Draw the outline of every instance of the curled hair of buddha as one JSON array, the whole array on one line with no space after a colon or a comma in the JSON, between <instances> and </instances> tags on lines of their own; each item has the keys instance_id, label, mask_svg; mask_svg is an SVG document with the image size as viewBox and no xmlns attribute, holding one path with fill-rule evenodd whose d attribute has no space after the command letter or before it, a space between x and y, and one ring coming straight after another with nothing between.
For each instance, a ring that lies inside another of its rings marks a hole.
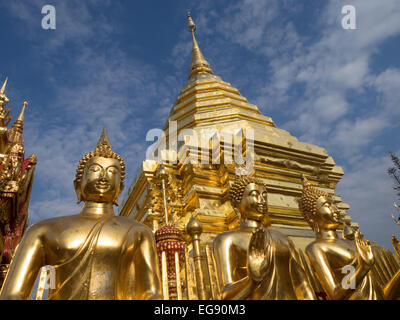
<instances>
[{"instance_id":1,"label":"curled hair of buddha","mask_svg":"<svg viewBox=\"0 0 400 320\"><path fill-rule=\"evenodd\" d=\"M309 224L313 230L317 230L316 211L317 211L316 204L318 198L322 196L328 197L329 194L316 188L312 186L304 175L301 175L302 182L303 186L303 190L302 195L299 201L299 207L302 214L305 219Z\"/></svg>"},{"instance_id":2,"label":"curled hair of buddha","mask_svg":"<svg viewBox=\"0 0 400 320\"><path fill-rule=\"evenodd\" d=\"M266 191L267 187L265 183L259 179L255 177L247 175L236 175L233 183L230 188L229 192L229 196L232 204L235 208L241 202L243 195L244 191L248 184L253 183L263 186Z\"/></svg>"},{"instance_id":3,"label":"curled hair of buddha","mask_svg":"<svg viewBox=\"0 0 400 320\"><path fill-rule=\"evenodd\" d=\"M125 169L125 165L124 161L121 156L114 152L111 147L105 128L104 128L101 136L97 144L96 149L84 155L79 162L76 172L76 176L75 183L81 183L86 164L92 158L96 156L112 159L116 159L119 161L121 169L121 174L120 191L122 191L124 187Z\"/></svg>"}]
</instances>

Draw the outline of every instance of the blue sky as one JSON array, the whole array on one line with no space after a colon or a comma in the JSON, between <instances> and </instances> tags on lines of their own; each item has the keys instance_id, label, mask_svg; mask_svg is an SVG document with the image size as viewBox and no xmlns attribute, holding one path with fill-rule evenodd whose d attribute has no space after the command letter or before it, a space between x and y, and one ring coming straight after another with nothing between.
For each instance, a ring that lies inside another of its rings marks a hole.
<instances>
[{"instance_id":1,"label":"blue sky","mask_svg":"<svg viewBox=\"0 0 400 320\"><path fill-rule=\"evenodd\" d=\"M118 1L71 0L67 1L15 0L1 3L0 29L2 42L0 53L0 81L9 76L7 93L15 120L25 99L30 103L26 111L24 135L26 154L37 153L38 162L30 206L30 224L46 218L79 212L72 183L77 163L83 154L93 149L102 130L106 125L114 150L123 156L127 164L127 187L132 181L150 143L145 141L146 132L153 128L162 128L177 96L187 80L191 49L191 38L186 29L186 12L189 8L197 25L196 36L203 53L216 73L239 90L250 102L256 104L264 115L271 116L277 126L287 130L302 141L325 147L337 164L343 167L345 174L336 191L351 208L349 212L367 238L391 249L391 234L400 235L400 229L390 220L396 195L386 171L390 164L388 151L399 153L400 81L400 1L394 0L300 1L296 0L192 1ZM341 25L343 5L352 5L356 8L357 30L344 30ZM56 8L56 30L43 30L41 8L48 3Z\"/></svg>"}]
</instances>

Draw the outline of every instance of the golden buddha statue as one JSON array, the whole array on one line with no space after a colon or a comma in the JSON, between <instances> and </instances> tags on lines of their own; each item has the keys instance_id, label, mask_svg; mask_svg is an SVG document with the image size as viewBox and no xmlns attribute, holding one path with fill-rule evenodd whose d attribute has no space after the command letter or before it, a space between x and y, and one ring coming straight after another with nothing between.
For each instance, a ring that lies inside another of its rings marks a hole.
<instances>
[{"instance_id":1,"label":"golden buddha statue","mask_svg":"<svg viewBox=\"0 0 400 320\"><path fill-rule=\"evenodd\" d=\"M384 291L386 299L390 299L391 300L395 299L399 300L400 298L400 268L393 276L391 280L386 284ZM400 259L400 243L397 238L393 235L392 236L392 243L394 251L397 256L398 259ZM397 225L400 225L400 216L396 219L392 214L392 217L394 221ZM400 209L396 203L394 203L394 206L400 215Z\"/></svg>"},{"instance_id":2,"label":"golden buddha statue","mask_svg":"<svg viewBox=\"0 0 400 320\"><path fill-rule=\"evenodd\" d=\"M309 244L306 248L306 253L308 257L315 274L328 297L333 300L341 299L368 300L373 300L384 299L384 294L382 289L373 276L372 269L374 262L374 257L368 241L363 239L363 237L359 230L354 231L354 241L347 237L345 239L339 238L336 232L338 227L342 222L339 217L339 212L332 198L327 193L312 187L306 178L302 175L303 185L303 193L299 203L301 212L316 234L316 240ZM355 272L348 272L352 270Z\"/></svg>"},{"instance_id":3,"label":"golden buddha statue","mask_svg":"<svg viewBox=\"0 0 400 320\"><path fill-rule=\"evenodd\" d=\"M124 217L115 216L113 207L124 187L125 164L122 158L112 151L105 128L95 150L85 155L79 162L74 183L79 203L84 200L84 206L79 214L49 219L36 223L29 228L17 249L1 292L1 299L29 299L41 266L52 265L55 271L56 285L55 289L49 289L49 299L78 299L82 300L134 299L161 299L161 284L154 238L152 232L147 226Z\"/></svg>"},{"instance_id":4,"label":"golden buddha statue","mask_svg":"<svg viewBox=\"0 0 400 320\"><path fill-rule=\"evenodd\" d=\"M388 300L400 300L400 268L393 276L389 282L386 285L384 289L385 298ZM396 254L398 259L400 259L400 244L396 237L392 234L392 240L393 248Z\"/></svg>"},{"instance_id":5,"label":"golden buddha statue","mask_svg":"<svg viewBox=\"0 0 400 320\"><path fill-rule=\"evenodd\" d=\"M232 204L241 216L241 220L239 229L220 234L214 239L213 248L221 290L222 299L280 300L309 299L315 299L315 294L309 283L301 264L300 259L293 243L289 238L280 232L263 227L263 222L267 218L268 208L266 186L259 180L250 176L237 176L230 190L230 196Z\"/></svg>"}]
</instances>

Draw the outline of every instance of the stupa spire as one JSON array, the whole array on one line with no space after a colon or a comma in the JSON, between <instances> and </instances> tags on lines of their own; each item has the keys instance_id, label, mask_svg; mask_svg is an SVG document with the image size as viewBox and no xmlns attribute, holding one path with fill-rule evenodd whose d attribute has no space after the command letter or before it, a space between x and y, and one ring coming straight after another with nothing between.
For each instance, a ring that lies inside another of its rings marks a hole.
<instances>
[{"instance_id":1,"label":"stupa spire","mask_svg":"<svg viewBox=\"0 0 400 320\"><path fill-rule=\"evenodd\" d=\"M17 119L14 123L12 127L15 131L22 135L23 129L24 116L26 107L28 104L28 102L26 101L24 101L22 109ZM22 139L22 136L21 137Z\"/></svg>"},{"instance_id":2,"label":"stupa spire","mask_svg":"<svg viewBox=\"0 0 400 320\"><path fill-rule=\"evenodd\" d=\"M8 78L7 76L2 87L0 91L1 94L4 94Z\"/></svg>"},{"instance_id":3,"label":"stupa spire","mask_svg":"<svg viewBox=\"0 0 400 320\"><path fill-rule=\"evenodd\" d=\"M202 73L214 74L213 73L213 72L210 66L210 65L204 57L199 47L194 34L196 29L196 26L190 14L190 12L188 12L188 21L187 23L188 31L191 32L193 41L192 56L192 61L190 69L189 79L195 75Z\"/></svg>"},{"instance_id":4,"label":"stupa spire","mask_svg":"<svg viewBox=\"0 0 400 320\"><path fill-rule=\"evenodd\" d=\"M9 99L7 98L5 94L5 90L7 83L8 77L7 77L4 82L2 88L0 90L0 108L5 108L3 107L9 103Z\"/></svg>"},{"instance_id":5,"label":"stupa spire","mask_svg":"<svg viewBox=\"0 0 400 320\"><path fill-rule=\"evenodd\" d=\"M24 101L22 109L17 119L18 122L18 120L21 121L23 124L24 119L24 115L26 107L28 104L28 102L26 101Z\"/></svg>"}]
</instances>

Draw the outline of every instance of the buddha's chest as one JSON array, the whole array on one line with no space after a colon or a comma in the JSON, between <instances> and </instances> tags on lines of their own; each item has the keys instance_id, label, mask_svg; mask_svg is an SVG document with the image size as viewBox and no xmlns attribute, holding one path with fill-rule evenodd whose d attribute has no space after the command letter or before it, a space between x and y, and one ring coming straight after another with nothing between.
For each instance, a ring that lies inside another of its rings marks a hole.
<instances>
[{"instance_id":1,"label":"buddha's chest","mask_svg":"<svg viewBox=\"0 0 400 320\"><path fill-rule=\"evenodd\" d=\"M344 241L334 244L330 244L326 249L326 257L330 264L332 269L336 272L341 274L343 270L342 270L344 266L350 265L354 265L355 261L357 258L357 248L352 242L348 241Z\"/></svg>"},{"instance_id":2,"label":"buddha's chest","mask_svg":"<svg viewBox=\"0 0 400 320\"><path fill-rule=\"evenodd\" d=\"M69 228L69 232L64 232L60 234L56 241L52 242L51 250L48 252L49 264L55 266L55 273L57 288L62 288L57 292L58 298L95 299L115 299L116 290L121 273L121 266L125 258L133 250L133 246L127 245L126 232L120 229L116 231L112 224L95 225L89 226L82 225L75 228Z\"/></svg>"},{"instance_id":3,"label":"buddha's chest","mask_svg":"<svg viewBox=\"0 0 400 320\"><path fill-rule=\"evenodd\" d=\"M48 249L47 256L49 264L58 265L65 263L71 260L81 260L90 258L91 263L103 267L113 268L118 262L123 250L126 246L126 239L124 230L116 229L112 223L101 225L94 224L80 225L62 232L55 238L50 240L50 245Z\"/></svg>"}]
</instances>

